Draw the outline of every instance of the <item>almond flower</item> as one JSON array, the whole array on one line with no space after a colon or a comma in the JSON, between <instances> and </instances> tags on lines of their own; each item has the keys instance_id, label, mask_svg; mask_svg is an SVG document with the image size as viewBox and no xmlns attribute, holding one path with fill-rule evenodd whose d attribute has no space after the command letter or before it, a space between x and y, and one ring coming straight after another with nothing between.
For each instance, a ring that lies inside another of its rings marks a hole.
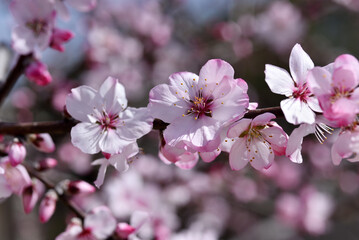
<instances>
[{"instance_id":1,"label":"almond flower","mask_svg":"<svg viewBox=\"0 0 359 240\"><path fill-rule=\"evenodd\" d=\"M293 48L289 60L289 64L291 75L289 75L287 71L281 68L268 64L265 67L265 80L273 93L284 95L289 98L281 101L280 105L286 119L289 123L296 124L304 123L311 124L315 122L315 112L321 112L318 101L312 94L307 85L307 77L309 70L313 68L314 64L308 55L298 43Z\"/></svg>"},{"instance_id":2,"label":"almond flower","mask_svg":"<svg viewBox=\"0 0 359 240\"><path fill-rule=\"evenodd\" d=\"M336 127L344 127L354 122L359 111L359 91L357 87L359 83L359 62L354 56L347 54L343 54L336 58L334 63L322 68L316 67L312 70L308 76L308 83L311 90L318 98L320 105L323 110L323 115L330 121L334 122Z\"/></svg>"},{"instance_id":3,"label":"almond flower","mask_svg":"<svg viewBox=\"0 0 359 240\"><path fill-rule=\"evenodd\" d=\"M53 6L49 0L13 0L10 5L10 9L12 13L17 24L14 28L12 32L12 43L14 50L20 54L28 54L32 52L36 52L45 50L49 46L53 28L54 24L55 14L56 14Z\"/></svg>"},{"instance_id":4,"label":"almond flower","mask_svg":"<svg viewBox=\"0 0 359 240\"><path fill-rule=\"evenodd\" d=\"M101 151L111 154L117 154L122 152L125 147L136 142L136 140L149 132L152 128L152 123L153 119L149 116L147 108L135 108L127 107L127 101L123 85L119 83L117 79L108 76L98 91L88 86L82 86L72 89L66 100L66 107L70 115L81 122L71 129L71 138L73 145L85 153L94 154Z\"/></svg>"},{"instance_id":5,"label":"almond flower","mask_svg":"<svg viewBox=\"0 0 359 240\"><path fill-rule=\"evenodd\" d=\"M198 77L195 73L186 72L173 73L169 78L170 84L161 84L153 88L150 92L150 102L148 107L153 117L158 118L170 124L164 132L164 138L166 143L173 147L186 146L196 151L203 152L210 152L218 148L220 141L220 130L228 124L242 117L249 103L247 92L247 85L245 81L241 79L234 79L234 70L231 65L224 61L219 59L209 60L201 69Z\"/></svg>"},{"instance_id":6,"label":"almond flower","mask_svg":"<svg viewBox=\"0 0 359 240\"><path fill-rule=\"evenodd\" d=\"M55 240L82 240L86 239L91 240L102 239L106 239L111 236L114 231L116 227L116 219L112 215L110 211L107 207L103 206L98 206L85 216L83 223L83 227L80 220L75 218L71 220L73 221L67 227L66 231L57 236Z\"/></svg>"},{"instance_id":7,"label":"almond flower","mask_svg":"<svg viewBox=\"0 0 359 240\"><path fill-rule=\"evenodd\" d=\"M259 115L252 120L250 119L242 119L229 128L227 135L230 138L238 138L233 144L229 154L229 159L230 165L233 170L241 170L249 161L255 169L259 170L270 167L274 159L274 155L284 155L288 139L287 135L280 126L271 120L275 118L275 115L271 113L265 113L260 115Z\"/></svg>"}]
</instances>

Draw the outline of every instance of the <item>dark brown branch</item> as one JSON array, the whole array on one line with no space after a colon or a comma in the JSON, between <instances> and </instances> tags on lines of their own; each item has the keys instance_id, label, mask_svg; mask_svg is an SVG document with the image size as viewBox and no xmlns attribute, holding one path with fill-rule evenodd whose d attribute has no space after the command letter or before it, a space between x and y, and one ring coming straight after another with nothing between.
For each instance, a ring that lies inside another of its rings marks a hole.
<instances>
[{"instance_id":1,"label":"dark brown branch","mask_svg":"<svg viewBox=\"0 0 359 240\"><path fill-rule=\"evenodd\" d=\"M70 210L76 214L76 216L83 220L85 216L84 213L83 213L73 204L71 202L65 194L61 193L58 192L53 184L49 182L44 178L38 172L32 168L31 167L25 166L29 174L40 181L45 185L47 189L51 189L55 191L59 197L59 198Z\"/></svg>"},{"instance_id":2,"label":"dark brown branch","mask_svg":"<svg viewBox=\"0 0 359 240\"><path fill-rule=\"evenodd\" d=\"M76 125L78 121L66 119L62 121L39 122L19 123L6 123L4 122L0 123L0 134L5 135L23 135L33 133L41 133L58 134L62 134L70 132L71 128ZM278 107L272 107L270 108L266 108L253 110L249 110L244 116L246 118L253 118L261 114L268 112L274 113L278 119L284 116L282 110ZM153 123L153 130L165 130L168 124L156 118Z\"/></svg>"},{"instance_id":3,"label":"dark brown branch","mask_svg":"<svg viewBox=\"0 0 359 240\"><path fill-rule=\"evenodd\" d=\"M29 63L31 58L32 58L32 54L27 54L29 55L20 55L20 56L16 64L12 69L7 77L5 81L2 85L0 89L0 107L4 101L11 90L15 84L17 80L23 73Z\"/></svg>"}]
</instances>

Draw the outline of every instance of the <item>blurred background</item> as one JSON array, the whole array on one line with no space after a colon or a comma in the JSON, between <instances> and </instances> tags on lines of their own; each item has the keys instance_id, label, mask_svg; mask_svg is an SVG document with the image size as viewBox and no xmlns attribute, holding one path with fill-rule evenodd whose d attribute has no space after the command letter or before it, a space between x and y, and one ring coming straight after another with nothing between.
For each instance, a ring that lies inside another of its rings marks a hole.
<instances>
[{"instance_id":1,"label":"blurred background","mask_svg":"<svg viewBox=\"0 0 359 240\"><path fill-rule=\"evenodd\" d=\"M318 67L332 63L339 54L347 53L359 57L359 0L318 0L284 1L256 0L99 0L97 8L87 13L71 12L71 20L65 21L57 20L57 26L73 31L76 37L67 44L64 54L46 49L41 60L47 64L54 81L49 85L42 88L22 77L0 111L1 121L18 122L56 120L62 119L65 99L71 88L84 84L97 88L110 75L120 79L125 87L130 106L143 107L148 104L148 91L157 84L166 83L170 74L181 71L190 71L198 74L200 68L210 58L219 58L228 61L235 69L235 77L242 78L248 83L250 102L259 102L259 108L278 106L282 96L271 93L264 80L264 66L268 63L287 69L291 48L299 42ZM214 162L208 164L201 162L192 170L182 170L173 165L165 165L157 156L159 143L158 132L152 131L149 135L139 140L139 145L144 150L133 162L129 171L120 175L109 169L104 185L98 193L72 199L82 209L89 210L98 205L107 204L118 220L127 221L134 210L150 211L153 221L151 225L139 233L143 239L186 239L190 240L235 239L271 239L275 240L298 239L359 239L359 169L356 163L342 162L340 166L334 167L330 155L330 148L336 132L323 144L310 137L306 138L303 145L304 162L300 166L283 157L276 159L275 164L260 173L249 166L239 172L231 171L228 162L228 155L222 153ZM72 214L60 202L52 219L47 224L39 224L37 208L29 215L24 214L20 196L13 196L0 203L0 239L33 240L53 239L64 230ZM99 157L84 154L72 146L69 134L53 136L58 151L50 155L59 161L59 167L44 174L54 184L64 179L81 179L91 182L95 180L98 168L90 165L91 161ZM14 62L13 51L9 49L11 38L11 29L14 24L8 8L10 0L0 0L0 43L0 80L4 78ZM49 155L37 152L29 147L26 162L36 162ZM282 119L277 120L289 135L294 128Z\"/></svg>"}]
</instances>

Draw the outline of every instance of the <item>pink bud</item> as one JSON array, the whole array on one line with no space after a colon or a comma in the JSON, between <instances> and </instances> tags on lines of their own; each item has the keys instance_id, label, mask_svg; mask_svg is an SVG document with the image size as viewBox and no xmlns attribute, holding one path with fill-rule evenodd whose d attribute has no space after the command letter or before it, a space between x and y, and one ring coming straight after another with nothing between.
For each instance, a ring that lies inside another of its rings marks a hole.
<instances>
[{"instance_id":1,"label":"pink bud","mask_svg":"<svg viewBox=\"0 0 359 240\"><path fill-rule=\"evenodd\" d=\"M61 45L71 40L74 36L74 35L71 31L54 28L51 38L51 40L50 47L61 52L65 51L64 50L64 47Z\"/></svg>"},{"instance_id":2,"label":"pink bud","mask_svg":"<svg viewBox=\"0 0 359 240\"><path fill-rule=\"evenodd\" d=\"M38 200L39 196L38 192L37 192L32 184L24 188L22 193L24 210L26 214L30 213L36 204Z\"/></svg>"},{"instance_id":3,"label":"pink bud","mask_svg":"<svg viewBox=\"0 0 359 240\"><path fill-rule=\"evenodd\" d=\"M43 134L32 134L28 135L28 139L38 150L46 153L50 153L54 151L55 149L55 145L50 135L46 133L41 133Z\"/></svg>"},{"instance_id":4,"label":"pink bud","mask_svg":"<svg viewBox=\"0 0 359 240\"><path fill-rule=\"evenodd\" d=\"M68 193L75 195L76 194L89 194L95 192L96 188L90 184L84 181L79 180L77 181L72 181L68 183L68 187L67 189Z\"/></svg>"},{"instance_id":5,"label":"pink bud","mask_svg":"<svg viewBox=\"0 0 359 240\"><path fill-rule=\"evenodd\" d=\"M55 167L56 165L57 167L57 163L58 163L56 159L52 158L46 158L42 160L37 163L36 168L39 171L44 171Z\"/></svg>"},{"instance_id":6,"label":"pink bud","mask_svg":"<svg viewBox=\"0 0 359 240\"><path fill-rule=\"evenodd\" d=\"M58 197L55 191L53 190L49 190L46 194L44 198L42 200L40 204L39 211L39 216L41 223L45 223L46 222L50 219L54 212L56 207L56 203L58 199Z\"/></svg>"},{"instance_id":7,"label":"pink bud","mask_svg":"<svg viewBox=\"0 0 359 240\"><path fill-rule=\"evenodd\" d=\"M52 78L49 72L48 71L47 66L43 63L39 61L34 61L29 65L25 71L25 74L28 79L41 86L44 86L48 84L52 81Z\"/></svg>"},{"instance_id":8,"label":"pink bud","mask_svg":"<svg viewBox=\"0 0 359 240\"><path fill-rule=\"evenodd\" d=\"M14 142L10 144L8 151L9 160L11 165L13 166L17 166L19 164L23 162L26 156L26 149L22 143L17 140L14 141Z\"/></svg>"},{"instance_id":9,"label":"pink bud","mask_svg":"<svg viewBox=\"0 0 359 240\"><path fill-rule=\"evenodd\" d=\"M135 228L128 224L124 222L121 222L117 224L116 229L116 234L121 238L126 239L128 238L130 234L134 233L136 230Z\"/></svg>"}]
</instances>

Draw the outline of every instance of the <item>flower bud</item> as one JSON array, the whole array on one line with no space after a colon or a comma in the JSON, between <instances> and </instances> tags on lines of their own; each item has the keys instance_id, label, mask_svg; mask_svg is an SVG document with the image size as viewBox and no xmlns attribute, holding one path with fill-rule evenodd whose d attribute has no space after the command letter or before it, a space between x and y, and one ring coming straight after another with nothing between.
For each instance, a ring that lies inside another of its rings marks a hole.
<instances>
[{"instance_id":1,"label":"flower bud","mask_svg":"<svg viewBox=\"0 0 359 240\"><path fill-rule=\"evenodd\" d=\"M36 163L36 166L35 166L38 171L44 171L55 167L56 165L57 167L57 163L58 163L56 159L52 158L46 158Z\"/></svg>"},{"instance_id":2,"label":"flower bud","mask_svg":"<svg viewBox=\"0 0 359 240\"><path fill-rule=\"evenodd\" d=\"M55 145L51 137L48 133L43 133L39 134L30 134L28 135L28 139L34 146L36 148L40 151L42 152L49 153L53 152L55 149Z\"/></svg>"},{"instance_id":3,"label":"flower bud","mask_svg":"<svg viewBox=\"0 0 359 240\"><path fill-rule=\"evenodd\" d=\"M22 194L23 200L23 204L24 210L26 214L30 213L38 201L39 195L32 183L31 185L26 186L23 190Z\"/></svg>"},{"instance_id":4,"label":"flower bud","mask_svg":"<svg viewBox=\"0 0 359 240\"><path fill-rule=\"evenodd\" d=\"M124 222L121 222L117 224L116 229L116 234L121 238L126 239L128 238L130 234L134 233L136 229L130 225Z\"/></svg>"},{"instance_id":5,"label":"flower bud","mask_svg":"<svg viewBox=\"0 0 359 240\"><path fill-rule=\"evenodd\" d=\"M61 45L71 40L74 36L74 35L71 31L55 28L54 27L53 32L51 38L50 47L61 52L65 51L64 50L64 47Z\"/></svg>"},{"instance_id":6,"label":"flower bud","mask_svg":"<svg viewBox=\"0 0 359 240\"><path fill-rule=\"evenodd\" d=\"M15 138L14 142L9 145L8 154L9 159L10 163L12 166L16 166L24 161L24 160L26 156L26 149L24 145L16 139Z\"/></svg>"},{"instance_id":7,"label":"flower bud","mask_svg":"<svg viewBox=\"0 0 359 240\"><path fill-rule=\"evenodd\" d=\"M49 190L46 194L44 198L42 200L40 204L39 211L39 216L41 223L45 223L46 222L50 219L54 212L56 207L56 203L58 199L58 197L55 191L53 190Z\"/></svg>"},{"instance_id":8,"label":"flower bud","mask_svg":"<svg viewBox=\"0 0 359 240\"><path fill-rule=\"evenodd\" d=\"M47 66L43 63L39 61L35 61L32 63L26 68L25 73L26 77L31 81L37 84L37 85L44 86L49 84L52 80L52 78L49 72L48 71Z\"/></svg>"},{"instance_id":9,"label":"flower bud","mask_svg":"<svg viewBox=\"0 0 359 240\"><path fill-rule=\"evenodd\" d=\"M89 194L95 192L96 188L90 184L84 181L79 180L77 181L73 181L69 182L67 188L67 192L73 195L78 194Z\"/></svg>"}]
</instances>

